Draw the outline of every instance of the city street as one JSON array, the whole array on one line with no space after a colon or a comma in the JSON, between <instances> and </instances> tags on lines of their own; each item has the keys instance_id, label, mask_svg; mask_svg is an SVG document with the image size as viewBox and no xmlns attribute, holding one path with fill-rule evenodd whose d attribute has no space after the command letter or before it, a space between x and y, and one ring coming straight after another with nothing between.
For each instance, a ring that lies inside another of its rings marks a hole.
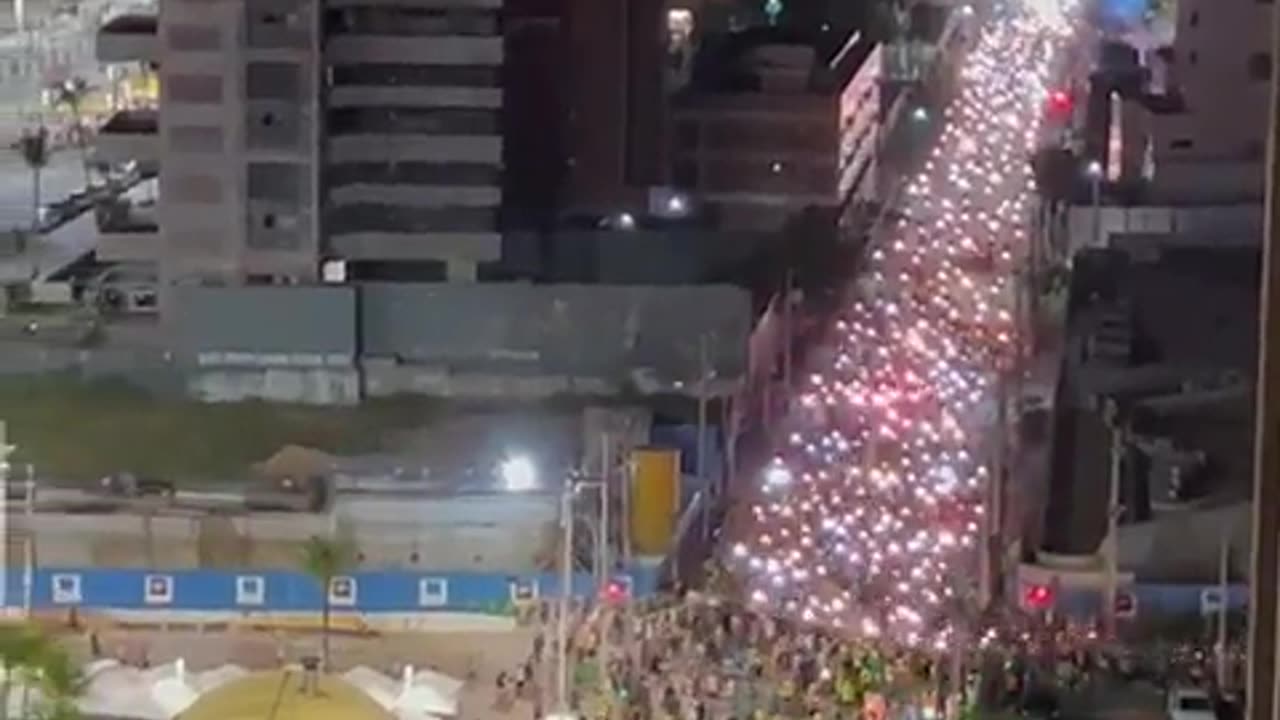
<instances>
[{"instance_id":1,"label":"city street","mask_svg":"<svg viewBox=\"0 0 1280 720\"><path fill-rule=\"evenodd\" d=\"M908 185L891 229L873 240L852 307L839 322L824 357L793 404L784 445L760 479L762 497L751 509L751 530L734 532L733 562L749 579L749 595L761 608L806 621L854 628L866 636L945 646L952 642L956 613L973 614L989 486L988 455L994 444L996 377L1016 365L1014 316L1020 266L1025 261L1034 185L1026 159L1040 140L1047 99L1076 30L1052 3L1003 5L984 27L961 72L957 97L945 111L945 129L921 173Z\"/></svg>"}]
</instances>

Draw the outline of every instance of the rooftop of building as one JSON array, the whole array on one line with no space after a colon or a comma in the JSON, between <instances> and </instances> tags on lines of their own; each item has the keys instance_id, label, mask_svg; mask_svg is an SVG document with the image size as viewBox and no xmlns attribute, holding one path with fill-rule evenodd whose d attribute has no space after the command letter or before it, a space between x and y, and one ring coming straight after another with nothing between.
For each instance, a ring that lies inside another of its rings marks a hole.
<instances>
[{"instance_id":1,"label":"rooftop of building","mask_svg":"<svg viewBox=\"0 0 1280 720\"><path fill-rule=\"evenodd\" d=\"M693 76L687 94L732 94L766 92L780 94L823 94L837 92L851 79L875 47L875 43L857 29L839 30L824 24L816 28L776 26L763 26L709 36L704 40L694 64Z\"/></svg>"},{"instance_id":2,"label":"rooftop of building","mask_svg":"<svg viewBox=\"0 0 1280 720\"><path fill-rule=\"evenodd\" d=\"M119 15L105 22L101 27L102 32L126 34L153 34L157 31L158 19L156 15L131 13Z\"/></svg>"},{"instance_id":3,"label":"rooftop of building","mask_svg":"<svg viewBox=\"0 0 1280 720\"><path fill-rule=\"evenodd\" d=\"M1188 504L1243 497L1249 487L1252 413L1251 377L1256 356L1258 253L1256 249L1178 248L1164 251L1157 259L1143 263L1117 251L1087 251L1077 256L1072 281L1064 364L1058 389L1044 549L1058 554L1094 553L1105 531L1111 435L1103 409L1105 398L1114 398L1128 419L1134 437L1121 494L1128 509L1124 522L1147 520L1168 495L1167 483L1158 482L1150 446L1163 443L1178 452L1203 453L1204 466L1186 489ZM1130 340L1127 359L1108 362L1099 356L1101 338L1120 324L1126 325Z\"/></svg>"}]
</instances>

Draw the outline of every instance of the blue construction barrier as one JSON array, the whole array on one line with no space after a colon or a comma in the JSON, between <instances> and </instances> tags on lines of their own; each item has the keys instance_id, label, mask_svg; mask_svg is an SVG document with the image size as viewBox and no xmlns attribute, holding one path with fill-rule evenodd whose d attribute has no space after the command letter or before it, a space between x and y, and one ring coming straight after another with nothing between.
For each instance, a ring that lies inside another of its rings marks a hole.
<instances>
[{"instance_id":1,"label":"blue construction barrier","mask_svg":"<svg viewBox=\"0 0 1280 720\"><path fill-rule=\"evenodd\" d=\"M1136 602L1135 615L1139 617L1177 616L1199 614L1202 609L1202 598L1206 591L1217 593L1218 585L1192 584L1152 584L1148 583L1122 589L1131 593ZM1054 603L1055 612L1074 617L1097 617L1103 606L1102 595L1100 591L1062 589L1058 593ZM1248 586L1243 584L1228 585L1227 608L1231 611L1240 611L1247 607L1249 593Z\"/></svg>"},{"instance_id":2,"label":"blue construction barrier","mask_svg":"<svg viewBox=\"0 0 1280 720\"><path fill-rule=\"evenodd\" d=\"M31 603L35 610L77 607L84 609L261 612L304 612L320 610L323 598L318 581L303 573L287 571L157 570L41 567L32 572ZM427 610L462 612L503 612L514 600L559 596L561 582L557 573L518 574L375 571L354 573L334 580L329 597L334 610L362 613L417 612ZM619 583L630 586L631 597L643 598L656 592L657 568L639 567L616 577ZM3 604L12 608L24 605L24 571L9 568L5 574ZM572 595L592 598L597 591L593 577L581 572L573 577Z\"/></svg>"}]
</instances>

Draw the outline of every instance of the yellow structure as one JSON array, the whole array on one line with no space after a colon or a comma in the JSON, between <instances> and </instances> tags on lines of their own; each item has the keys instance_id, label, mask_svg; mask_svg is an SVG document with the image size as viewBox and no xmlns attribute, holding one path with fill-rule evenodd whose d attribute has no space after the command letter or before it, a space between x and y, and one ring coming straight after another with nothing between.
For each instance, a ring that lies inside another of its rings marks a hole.
<instances>
[{"instance_id":1,"label":"yellow structure","mask_svg":"<svg viewBox=\"0 0 1280 720\"><path fill-rule=\"evenodd\" d=\"M658 556L666 554L673 542L679 518L681 488L680 455L678 450L647 448L634 450L632 456L634 470L631 493L630 530L634 554L642 556Z\"/></svg>"},{"instance_id":2,"label":"yellow structure","mask_svg":"<svg viewBox=\"0 0 1280 720\"><path fill-rule=\"evenodd\" d=\"M190 708L180 715L181 720L261 720L268 717L277 720L392 720L394 716L385 710L360 690L340 678L329 676L320 676L318 692L303 692L304 672L274 671L254 674L218 688L202 697Z\"/></svg>"}]
</instances>

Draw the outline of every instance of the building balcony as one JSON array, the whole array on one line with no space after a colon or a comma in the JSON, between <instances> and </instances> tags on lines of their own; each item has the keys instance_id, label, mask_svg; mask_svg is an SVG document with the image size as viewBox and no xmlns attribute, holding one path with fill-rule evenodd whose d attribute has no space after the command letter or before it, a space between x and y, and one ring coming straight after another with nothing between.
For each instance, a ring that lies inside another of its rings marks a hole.
<instances>
[{"instance_id":1,"label":"building balcony","mask_svg":"<svg viewBox=\"0 0 1280 720\"><path fill-rule=\"evenodd\" d=\"M440 37L411 37L387 35L343 35L329 39L326 53L328 62L335 65L352 64L395 63L446 66L501 66L503 59L503 40L501 36L491 37L444 36Z\"/></svg>"},{"instance_id":2,"label":"building balcony","mask_svg":"<svg viewBox=\"0 0 1280 720\"><path fill-rule=\"evenodd\" d=\"M442 9L476 9L499 10L503 7L503 0L417 0L414 7ZM399 7L404 4L400 0L328 0L325 6L331 9L370 7Z\"/></svg>"},{"instance_id":3,"label":"building balcony","mask_svg":"<svg viewBox=\"0 0 1280 720\"><path fill-rule=\"evenodd\" d=\"M98 260L106 262L150 262L158 259L161 249L161 237L155 215L155 206L132 203L126 200L115 200L100 205L94 210L99 234L96 252Z\"/></svg>"},{"instance_id":4,"label":"building balcony","mask_svg":"<svg viewBox=\"0 0 1280 720\"><path fill-rule=\"evenodd\" d=\"M115 113L99 128L94 143L94 156L97 161L112 164L136 162L142 165L157 165L159 160L158 113L154 110L128 110Z\"/></svg>"},{"instance_id":5,"label":"building balcony","mask_svg":"<svg viewBox=\"0 0 1280 720\"><path fill-rule=\"evenodd\" d=\"M157 62L159 53L157 26L157 17L153 15L120 15L108 21L99 28L96 38L96 59L102 63Z\"/></svg>"},{"instance_id":6,"label":"building balcony","mask_svg":"<svg viewBox=\"0 0 1280 720\"><path fill-rule=\"evenodd\" d=\"M397 134L393 133L374 134L370 133L338 136L329 138L328 151L329 162L335 164L363 162L367 163L410 162L460 163L499 165L502 161L502 136Z\"/></svg>"},{"instance_id":7,"label":"building balcony","mask_svg":"<svg viewBox=\"0 0 1280 720\"><path fill-rule=\"evenodd\" d=\"M435 261L476 263L498 261L502 253L502 237L497 231L445 232L429 232L378 230L356 230L350 231L330 231L329 236L329 247L336 254L348 260L407 261Z\"/></svg>"}]
</instances>

